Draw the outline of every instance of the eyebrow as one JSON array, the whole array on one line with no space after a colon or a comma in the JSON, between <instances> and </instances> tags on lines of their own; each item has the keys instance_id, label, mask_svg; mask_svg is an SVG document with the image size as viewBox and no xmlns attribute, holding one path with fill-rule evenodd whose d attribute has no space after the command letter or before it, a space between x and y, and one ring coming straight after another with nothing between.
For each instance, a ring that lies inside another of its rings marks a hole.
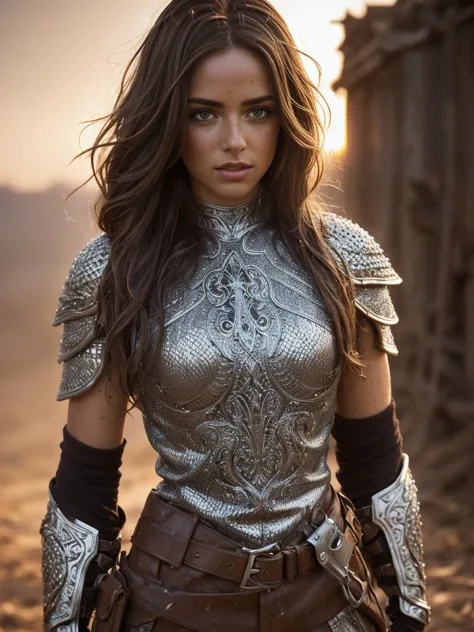
<instances>
[{"instance_id":1,"label":"eyebrow","mask_svg":"<svg viewBox=\"0 0 474 632\"><path fill-rule=\"evenodd\" d=\"M202 98L192 98L188 100L188 104L196 104L222 108L226 106L222 103L214 100ZM263 102L270 101L276 102L276 98L271 95L263 95L263 96L250 99L243 101L242 104L246 106L253 105L257 105Z\"/></svg>"}]
</instances>

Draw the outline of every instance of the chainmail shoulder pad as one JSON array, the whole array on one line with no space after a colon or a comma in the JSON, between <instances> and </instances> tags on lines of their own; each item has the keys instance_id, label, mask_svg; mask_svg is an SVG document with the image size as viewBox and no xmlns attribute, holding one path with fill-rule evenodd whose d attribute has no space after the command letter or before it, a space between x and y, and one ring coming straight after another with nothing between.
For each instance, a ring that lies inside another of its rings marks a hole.
<instances>
[{"instance_id":1,"label":"chainmail shoulder pad","mask_svg":"<svg viewBox=\"0 0 474 632\"><path fill-rule=\"evenodd\" d=\"M91 562L97 554L99 546L99 534L96 529L78 520L73 522L66 518L59 508L50 491L47 512L43 520L40 531L42 539L43 612L44 631L61 630L61 632L79 632L79 616L86 572Z\"/></svg>"},{"instance_id":2,"label":"chainmail shoulder pad","mask_svg":"<svg viewBox=\"0 0 474 632\"><path fill-rule=\"evenodd\" d=\"M104 367L105 351L105 337L96 334L97 294L100 278L107 264L110 250L109 236L102 234L89 242L76 257L71 267L60 296L57 309L53 321L54 326L63 325L58 362L63 364L61 381L56 400L62 400L79 395L90 389L100 376Z\"/></svg>"},{"instance_id":3,"label":"chainmail shoulder pad","mask_svg":"<svg viewBox=\"0 0 474 632\"><path fill-rule=\"evenodd\" d=\"M327 212L323 217L326 236L329 245L342 272L351 277L355 287L356 299L356 306L360 312L370 320L374 326L377 334L377 346L388 354L397 355L398 351L390 328L399 321L389 291L389 286L400 284L402 280L392 267L380 246L368 232L350 220Z\"/></svg>"},{"instance_id":4,"label":"chainmail shoulder pad","mask_svg":"<svg viewBox=\"0 0 474 632\"><path fill-rule=\"evenodd\" d=\"M427 625L430 615L430 609L426 600L426 582L421 527L420 510L417 489L409 467L409 456L404 453L401 473L394 483L372 496L372 521L381 528L385 535L391 554L393 566L397 580L401 612Z\"/></svg>"}]
</instances>

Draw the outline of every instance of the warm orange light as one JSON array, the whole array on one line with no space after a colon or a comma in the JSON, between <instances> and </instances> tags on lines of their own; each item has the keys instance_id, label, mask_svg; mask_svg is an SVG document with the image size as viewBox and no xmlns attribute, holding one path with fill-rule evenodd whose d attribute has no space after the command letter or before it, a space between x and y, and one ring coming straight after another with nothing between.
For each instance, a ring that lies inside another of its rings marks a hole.
<instances>
[{"instance_id":1,"label":"warm orange light","mask_svg":"<svg viewBox=\"0 0 474 632\"><path fill-rule=\"evenodd\" d=\"M345 121L346 104L345 95L332 95L330 99L331 117L331 123L326 135L325 149L331 151L338 152L344 149L346 145L346 119Z\"/></svg>"}]
</instances>

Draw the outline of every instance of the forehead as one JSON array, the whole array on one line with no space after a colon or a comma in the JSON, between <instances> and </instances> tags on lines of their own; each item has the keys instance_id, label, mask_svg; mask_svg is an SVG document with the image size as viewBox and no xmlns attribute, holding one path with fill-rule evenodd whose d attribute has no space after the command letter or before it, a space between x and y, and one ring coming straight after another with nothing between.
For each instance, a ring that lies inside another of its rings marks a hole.
<instances>
[{"instance_id":1,"label":"forehead","mask_svg":"<svg viewBox=\"0 0 474 632\"><path fill-rule=\"evenodd\" d=\"M248 49L240 48L232 48L210 54L198 62L191 76L189 86L189 98L200 96L220 101L241 96L243 100L274 93L274 86L270 70L263 58L258 53Z\"/></svg>"}]
</instances>

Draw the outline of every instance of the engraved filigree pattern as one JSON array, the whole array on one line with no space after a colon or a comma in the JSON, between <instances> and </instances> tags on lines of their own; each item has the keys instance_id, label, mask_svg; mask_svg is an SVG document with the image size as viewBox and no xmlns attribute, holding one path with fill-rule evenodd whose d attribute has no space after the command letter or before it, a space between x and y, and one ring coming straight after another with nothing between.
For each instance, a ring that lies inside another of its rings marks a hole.
<instances>
[{"instance_id":1,"label":"engraved filigree pattern","mask_svg":"<svg viewBox=\"0 0 474 632\"><path fill-rule=\"evenodd\" d=\"M99 539L97 530L78 522L72 523L61 513L50 492L47 512L41 526L42 546L43 606L44 632L55 629L71 632L77 632L78 628L79 609L86 571L91 561L97 552Z\"/></svg>"},{"instance_id":2,"label":"engraved filigree pattern","mask_svg":"<svg viewBox=\"0 0 474 632\"><path fill-rule=\"evenodd\" d=\"M404 496L404 500L407 504L406 517L406 539L408 548L415 563L417 571L425 584L426 580L423 558L422 528L420 513L420 504L418 500L418 490L410 471L407 477L406 486ZM414 573L410 579L416 580L418 576Z\"/></svg>"},{"instance_id":3,"label":"engraved filigree pattern","mask_svg":"<svg viewBox=\"0 0 474 632\"><path fill-rule=\"evenodd\" d=\"M424 623L428 623L430 610L426 600L426 579L424 570L420 512L417 490L410 470L408 456L404 454L404 460L402 470L398 478L392 485L373 496L373 521L383 529L389 545L400 591L400 605L402 612Z\"/></svg>"},{"instance_id":4,"label":"engraved filigree pattern","mask_svg":"<svg viewBox=\"0 0 474 632\"><path fill-rule=\"evenodd\" d=\"M159 454L156 470L163 480L157 490L160 496L196 513L231 537L248 546L262 546L281 539L309 513L325 492L331 476L326 460L340 370L340 361L330 321L319 292L305 272L295 265L288 250L276 240L273 229L244 206L239 221L234 207L228 217L224 208L209 207L205 213L221 246L204 252L203 260L180 296L171 288L167 304L172 315L167 317L162 351L151 375L144 377L138 401L150 441Z\"/></svg>"},{"instance_id":5,"label":"engraved filigree pattern","mask_svg":"<svg viewBox=\"0 0 474 632\"><path fill-rule=\"evenodd\" d=\"M375 632L375 628L362 614L350 607L347 607L341 611L329 620L327 621L327 625L331 632Z\"/></svg>"},{"instance_id":6,"label":"engraved filigree pattern","mask_svg":"<svg viewBox=\"0 0 474 632\"><path fill-rule=\"evenodd\" d=\"M340 360L329 317L318 289L293 256L255 203L231 208L204 205L195 220L210 233L198 265L170 287L165 302L163 345L153 367L138 386L137 395L149 440L159 455L155 469L162 479L157 493L210 521L214 526L247 546L262 546L283 539L321 499L331 479L326 457L340 372ZM58 400L85 392L99 378L104 366L105 338L89 341L97 286L107 261L109 242L103 235L78 256L66 283L56 322L66 321L62 351L65 360ZM338 233L338 247L348 238L345 253L357 273L378 269L377 275L365 275L372 283L396 281L374 241ZM372 296L371 309L388 310ZM160 325L150 320L152 338ZM88 343L80 350L82 340Z\"/></svg>"},{"instance_id":7,"label":"engraved filigree pattern","mask_svg":"<svg viewBox=\"0 0 474 632\"><path fill-rule=\"evenodd\" d=\"M270 292L268 280L257 267L245 265L234 252L225 261L222 269L209 274L204 283L207 300L216 307L209 310L207 327L212 341L222 352L225 357L231 360L242 350L250 356L266 352L271 356L280 337L280 323L277 312L270 302Z\"/></svg>"},{"instance_id":8,"label":"engraved filigree pattern","mask_svg":"<svg viewBox=\"0 0 474 632\"><path fill-rule=\"evenodd\" d=\"M209 230L214 233L219 240L225 242L239 240L257 225L264 221L260 208L256 200L246 205L239 205L232 207L224 207L217 205L213 205L201 202L199 204L200 213L196 216L196 224Z\"/></svg>"}]
</instances>

